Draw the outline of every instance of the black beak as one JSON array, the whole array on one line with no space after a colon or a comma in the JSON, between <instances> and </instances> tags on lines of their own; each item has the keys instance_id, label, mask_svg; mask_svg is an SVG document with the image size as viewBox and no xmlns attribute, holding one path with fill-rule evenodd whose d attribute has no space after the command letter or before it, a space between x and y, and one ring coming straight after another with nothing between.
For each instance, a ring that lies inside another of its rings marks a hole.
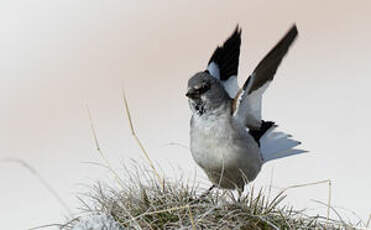
<instances>
[{"instance_id":1,"label":"black beak","mask_svg":"<svg viewBox=\"0 0 371 230\"><path fill-rule=\"evenodd\" d=\"M192 89L189 89L187 93L184 95L187 97L193 99L199 96L199 95L197 91L191 88Z\"/></svg>"}]
</instances>

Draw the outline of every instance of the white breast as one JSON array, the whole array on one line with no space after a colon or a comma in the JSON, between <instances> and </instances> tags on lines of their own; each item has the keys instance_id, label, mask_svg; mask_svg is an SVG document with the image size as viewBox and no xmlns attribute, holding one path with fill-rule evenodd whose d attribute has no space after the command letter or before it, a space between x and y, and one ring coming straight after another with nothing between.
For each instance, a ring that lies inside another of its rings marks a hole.
<instances>
[{"instance_id":1,"label":"white breast","mask_svg":"<svg viewBox=\"0 0 371 230\"><path fill-rule=\"evenodd\" d=\"M223 114L221 115L197 116L193 117L191 132L191 149L194 160L205 170L210 169L216 170L222 167L231 166L242 156L240 156L241 152L238 147L233 144L232 135L233 131L230 122L230 114Z\"/></svg>"},{"instance_id":2,"label":"white breast","mask_svg":"<svg viewBox=\"0 0 371 230\"><path fill-rule=\"evenodd\" d=\"M231 119L232 119L230 111L227 112L215 114L205 114L201 116L194 115L192 119L191 132L191 150L193 157L196 162L206 173L211 181L215 184L221 182L221 186L227 188L232 188L228 181L221 180L218 173L223 172L228 173L230 177L228 180L236 184L241 184L242 179L241 171L250 181L254 179L260 170L262 162L258 145L256 144L251 136L247 136L247 133L242 134L232 126Z\"/></svg>"}]
</instances>

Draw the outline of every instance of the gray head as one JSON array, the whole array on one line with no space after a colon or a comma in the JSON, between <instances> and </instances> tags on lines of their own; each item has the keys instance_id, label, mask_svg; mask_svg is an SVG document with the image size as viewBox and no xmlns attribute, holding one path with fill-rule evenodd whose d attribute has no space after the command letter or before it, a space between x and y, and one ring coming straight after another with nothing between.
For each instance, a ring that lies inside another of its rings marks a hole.
<instances>
[{"instance_id":1,"label":"gray head","mask_svg":"<svg viewBox=\"0 0 371 230\"><path fill-rule=\"evenodd\" d=\"M218 80L212 76L207 72L199 72L189 79L188 84L188 89L186 95L189 99L189 103L192 111L197 113L201 115L208 111L212 111L230 100L228 95Z\"/></svg>"}]
</instances>

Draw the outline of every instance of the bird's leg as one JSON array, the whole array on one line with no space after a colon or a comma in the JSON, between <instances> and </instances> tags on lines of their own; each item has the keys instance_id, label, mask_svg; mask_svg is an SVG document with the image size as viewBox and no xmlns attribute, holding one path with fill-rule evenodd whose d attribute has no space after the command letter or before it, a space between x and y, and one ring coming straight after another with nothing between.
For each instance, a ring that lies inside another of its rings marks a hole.
<instances>
[{"instance_id":1,"label":"bird's leg","mask_svg":"<svg viewBox=\"0 0 371 230\"><path fill-rule=\"evenodd\" d=\"M202 201L200 200L202 200L217 186L213 185L207 190L207 191L201 194L199 198L195 198L197 199L191 201L191 203L197 203Z\"/></svg>"},{"instance_id":2,"label":"bird's leg","mask_svg":"<svg viewBox=\"0 0 371 230\"><path fill-rule=\"evenodd\" d=\"M191 201L191 203L197 203L202 201L200 200L202 200L217 186L213 185L206 191L207 192L202 193L200 197L195 199L196 200Z\"/></svg>"},{"instance_id":3,"label":"bird's leg","mask_svg":"<svg viewBox=\"0 0 371 230\"><path fill-rule=\"evenodd\" d=\"M213 184L208 190L207 193L209 193L217 186Z\"/></svg>"},{"instance_id":4,"label":"bird's leg","mask_svg":"<svg viewBox=\"0 0 371 230\"><path fill-rule=\"evenodd\" d=\"M201 198L203 198L209 194L216 186L213 184L206 192L201 195Z\"/></svg>"},{"instance_id":5,"label":"bird's leg","mask_svg":"<svg viewBox=\"0 0 371 230\"><path fill-rule=\"evenodd\" d=\"M238 196L238 200L237 200L239 204L241 202L241 198L244 191L244 186L241 188L237 188Z\"/></svg>"},{"instance_id":6,"label":"bird's leg","mask_svg":"<svg viewBox=\"0 0 371 230\"><path fill-rule=\"evenodd\" d=\"M238 200L237 200L239 204L241 201L242 191L239 189L237 190L238 194Z\"/></svg>"}]
</instances>

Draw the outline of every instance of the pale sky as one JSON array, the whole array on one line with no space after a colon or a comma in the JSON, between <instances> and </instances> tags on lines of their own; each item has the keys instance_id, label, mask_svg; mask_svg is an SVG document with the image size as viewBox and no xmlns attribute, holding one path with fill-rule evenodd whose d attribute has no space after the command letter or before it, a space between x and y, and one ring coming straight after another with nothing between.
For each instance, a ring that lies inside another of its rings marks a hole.
<instances>
[{"instance_id":1,"label":"pale sky","mask_svg":"<svg viewBox=\"0 0 371 230\"><path fill-rule=\"evenodd\" d=\"M342 209L352 210L365 221L371 212L370 144L371 52L371 2L366 0L354 1L267 1L255 0L218 3L214 1L156 1L141 3L134 1L74 1L9 0L0 2L0 128L0 158L14 157L22 159L34 167L54 187L73 210L77 208L76 194L87 190L79 184L90 184L98 180L106 180L108 174L104 169L81 162L102 162L95 149L84 104L88 103L91 109L99 139L107 156L117 170L122 170L120 164L135 159L143 159L142 153L132 137L123 110L121 88L125 87L138 135L153 158L170 178L174 172L173 168L181 167L183 172L194 172L197 168L198 180L205 183L205 176L193 161L189 150L168 143L188 145L189 120L191 115L184 95L188 78L196 72L204 69L213 50L231 34L237 23L242 27L242 42L239 75L241 85L258 62L281 37L294 22L298 25L299 37L280 67L274 82L266 92L263 103L263 119L276 121L281 127L303 143L303 148L311 151L307 154L271 162L265 165L255 182L256 186L269 186L272 168L274 168L273 184L277 191L287 186L327 179L332 179L332 202L347 218L356 219L353 214ZM0 215L3 229L25 229L40 225L63 222L64 209L35 177L17 164L1 163L0 168ZM298 208L315 208L314 213L325 214L325 207L311 201L311 199L327 202L327 186L324 184L290 191L286 202Z\"/></svg>"}]
</instances>

